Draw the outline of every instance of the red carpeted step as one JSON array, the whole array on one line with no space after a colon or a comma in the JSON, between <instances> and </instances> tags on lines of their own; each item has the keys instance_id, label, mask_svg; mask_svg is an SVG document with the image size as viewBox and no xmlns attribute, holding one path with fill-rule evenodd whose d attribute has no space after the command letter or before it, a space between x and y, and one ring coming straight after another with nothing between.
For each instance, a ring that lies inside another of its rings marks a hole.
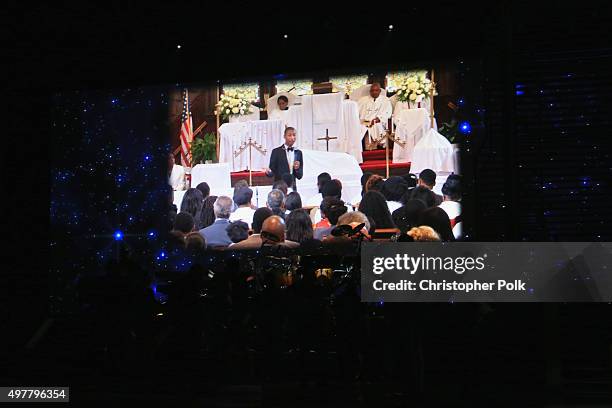
<instances>
[{"instance_id":1,"label":"red carpeted step","mask_svg":"<svg viewBox=\"0 0 612 408\"><path fill-rule=\"evenodd\" d=\"M360 164L361 169L365 171L366 170L368 171L386 169L386 163L384 159L382 160L371 160ZM390 168L409 168L411 163L410 162L406 163L392 163L392 161L389 165Z\"/></svg>"},{"instance_id":2,"label":"red carpeted step","mask_svg":"<svg viewBox=\"0 0 612 408\"><path fill-rule=\"evenodd\" d=\"M385 158L385 149L376 149L378 150L364 151L362 152L362 156L364 161L377 160L384 160Z\"/></svg>"},{"instance_id":3,"label":"red carpeted step","mask_svg":"<svg viewBox=\"0 0 612 408\"><path fill-rule=\"evenodd\" d=\"M237 172L232 172L231 175L232 178L247 178L248 180L249 175L249 171L241 171ZM252 177L264 177L265 173L262 171L253 171L252 173Z\"/></svg>"}]
</instances>

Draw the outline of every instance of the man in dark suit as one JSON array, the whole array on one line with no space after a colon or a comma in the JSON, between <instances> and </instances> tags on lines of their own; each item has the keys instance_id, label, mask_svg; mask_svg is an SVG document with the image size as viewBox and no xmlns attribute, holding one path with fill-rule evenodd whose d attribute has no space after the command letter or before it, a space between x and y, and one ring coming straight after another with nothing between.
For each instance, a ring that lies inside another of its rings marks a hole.
<instances>
[{"instance_id":1,"label":"man in dark suit","mask_svg":"<svg viewBox=\"0 0 612 408\"><path fill-rule=\"evenodd\" d=\"M284 138L285 142L283 145L272 150L269 167L264 170L268 177L274 177L275 181L287 179L292 182L289 186L296 192L295 180L303 177L303 157L301 151L293 147L296 139L296 133L295 129L291 127L287 127L284 132Z\"/></svg>"}]
</instances>

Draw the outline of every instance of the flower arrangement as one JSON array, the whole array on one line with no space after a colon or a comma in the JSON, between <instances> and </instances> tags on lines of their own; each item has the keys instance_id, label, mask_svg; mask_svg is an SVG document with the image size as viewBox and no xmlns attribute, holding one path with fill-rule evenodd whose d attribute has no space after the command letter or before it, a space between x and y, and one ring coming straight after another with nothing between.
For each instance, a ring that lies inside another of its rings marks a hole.
<instances>
[{"instance_id":1,"label":"flower arrangement","mask_svg":"<svg viewBox=\"0 0 612 408\"><path fill-rule=\"evenodd\" d=\"M351 75L353 76L330 77L330 81L333 85L341 88L345 91L346 94L351 94L351 92L360 87L367 84L368 75Z\"/></svg>"},{"instance_id":2,"label":"flower arrangement","mask_svg":"<svg viewBox=\"0 0 612 408\"><path fill-rule=\"evenodd\" d=\"M224 84L223 87L224 93L238 93L243 94L245 98L251 102L259 102L259 83L244 83L242 84Z\"/></svg>"},{"instance_id":3,"label":"flower arrangement","mask_svg":"<svg viewBox=\"0 0 612 408\"><path fill-rule=\"evenodd\" d=\"M220 99L216 105L216 112L220 115L223 120L228 120L233 115L245 115L251 113L251 101L248 95L246 95L242 92L230 90L224 92L224 94L220 95Z\"/></svg>"},{"instance_id":4,"label":"flower arrangement","mask_svg":"<svg viewBox=\"0 0 612 408\"><path fill-rule=\"evenodd\" d=\"M289 92L299 95L313 94L312 87L313 83L312 80L285 80L277 82L276 87L276 93Z\"/></svg>"},{"instance_id":5,"label":"flower arrangement","mask_svg":"<svg viewBox=\"0 0 612 408\"><path fill-rule=\"evenodd\" d=\"M405 102L421 102L429 97L432 85L431 81L426 77L424 72L422 73L415 73L404 78L396 86L397 92L396 93L398 101Z\"/></svg>"}]
</instances>

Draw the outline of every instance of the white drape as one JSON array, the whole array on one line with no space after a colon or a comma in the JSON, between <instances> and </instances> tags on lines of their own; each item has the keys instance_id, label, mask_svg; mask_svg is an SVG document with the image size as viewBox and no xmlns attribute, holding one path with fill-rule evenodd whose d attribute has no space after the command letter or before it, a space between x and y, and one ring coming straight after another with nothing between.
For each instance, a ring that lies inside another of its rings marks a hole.
<instances>
[{"instance_id":1,"label":"white drape","mask_svg":"<svg viewBox=\"0 0 612 408\"><path fill-rule=\"evenodd\" d=\"M228 123L221 125L219 129L220 135L220 145L219 162L224 163L229 163L231 171L240 171L248 169L249 161L248 147L243 153L236 157L234 156L234 152L238 149L242 142L247 142L250 137L266 149L266 153L262 154L254 148L252 148L252 160L253 170L258 171L268 166L272 149L281 145L283 142L284 123L280 120L266 120L262 121L256 121L236 123Z\"/></svg>"},{"instance_id":2,"label":"white drape","mask_svg":"<svg viewBox=\"0 0 612 408\"><path fill-rule=\"evenodd\" d=\"M444 136L440 134L434 129L430 129L424 137L415 145L410 169L411 173L417 174L425 169L430 169L436 172L455 172L455 148Z\"/></svg>"}]
</instances>

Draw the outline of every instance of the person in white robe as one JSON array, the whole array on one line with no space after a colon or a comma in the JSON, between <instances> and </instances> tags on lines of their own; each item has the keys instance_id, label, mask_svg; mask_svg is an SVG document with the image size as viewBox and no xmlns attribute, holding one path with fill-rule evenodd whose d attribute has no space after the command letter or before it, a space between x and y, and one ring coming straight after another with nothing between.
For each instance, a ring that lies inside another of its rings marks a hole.
<instances>
[{"instance_id":1,"label":"person in white robe","mask_svg":"<svg viewBox=\"0 0 612 408\"><path fill-rule=\"evenodd\" d=\"M186 184L184 167L175 163L174 155L171 152L168 157L168 182L174 191L181 191L185 190Z\"/></svg>"},{"instance_id":2,"label":"person in white robe","mask_svg":"<svg viewBox=\"0 0 612 408\"><path fill-rule=\"evenodd\" d=\"M358 101L359 107L359 117L362 122L367 128L365 144L366 150L374 150L379 144L384 146L385 141L384 136L389 118L392 116L392 106L390 100L386 95L382 95L380 84L375 83L370 86L369 95L363 97Z\"/></svg>"},{"instance_id":3,"label":"person in white robe","mask_svg":"<svg viewBox=\"0 0 612 408\"><path fill-rule=\"evenodd\" d=\"M285 95L286 94L281 94L274 98L274 97L269 99L268 116L268 120L282 120L285 126L285 127L289 126L290 116L289 110L290 106L290 98L292 103L294 99L291 94Z\"/></svg>"}]
</instances>

